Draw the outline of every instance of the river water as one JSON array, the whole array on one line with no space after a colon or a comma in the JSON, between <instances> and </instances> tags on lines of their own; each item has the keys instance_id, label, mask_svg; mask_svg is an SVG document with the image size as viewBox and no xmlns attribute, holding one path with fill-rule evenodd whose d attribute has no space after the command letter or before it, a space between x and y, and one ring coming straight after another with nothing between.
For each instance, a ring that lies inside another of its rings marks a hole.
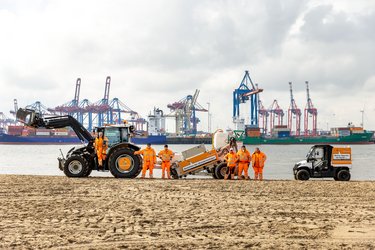
<instances>
[{"instance_id":1,"label":"river water","mask_svg":"<svg viewBox=\"0 0 375 250\"><path fill-rule=\"evenodd\" d=\"M73 146L71 145L0 145L0 150L1 154L0 161L0 174L14 174L37 175L53 175L62 176L63 174L58 168L57 159L60 155L59 148L65 153ZM266 179L293 179L292 169L295 163L304 159L311 145L263 145L259 147L265 152L268 158L264 170L264 175ZM352 180L375 180L375 144L370 145L353 145L352 149L353 167L351 171L352 175ZM178 153L196 145L170 145L170 149ZM93 176L111 176L110 172L101 172L93 171ZM153 145L157 152L164 147L161 145ZM155 177L160 176L160 170L155 170ZM253 153L255 146L246 146ZM206 145L207 149L212 146ZM252 177L252 168L250 171Z\"/></svg>"}]
</instances>

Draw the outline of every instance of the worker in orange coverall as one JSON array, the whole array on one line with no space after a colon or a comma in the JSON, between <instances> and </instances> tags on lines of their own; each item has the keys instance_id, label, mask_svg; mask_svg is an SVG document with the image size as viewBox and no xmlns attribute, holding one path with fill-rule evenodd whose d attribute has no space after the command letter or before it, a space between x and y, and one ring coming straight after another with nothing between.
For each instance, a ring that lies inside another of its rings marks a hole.
<instances>
[{"instance_id":1,"label":"worker in orange coverall","mask_svg":"<svg viewBox=\"0 0 375 250\"><path fill-rule=\"evenodd\" d=\"M267 158L265 154L262 152L261 152L259 148L256 148L256 149L252 156L252 161L254 172L254 179L257 180L263 180L263 170L265 162Z\"/></svg>"},{"instance_id":2,"label":"worker in orange coverall","mask_svg":"<svg viewBox=\"0 0 375 250\"><path fill-rule=\"evenodd\" d=\"M238 158L236 153L235 153L233 148L230 148L230 152L226 155L225 156L224 158L227 163L227 170L224 179L227 180L228 178L229 175L230 177L230 179L234 179L234 174L235 168L237 164Z\"/></svg>"},{"instance_id":3,"label":"worker in orange coverall","mask_svg":"<svg viewBox=\"0 0 375 250\"><path fill-rule=\"evenodd\" d=\"M106 158L106 152L108 148L108 138L104 136L103 132L99 131L98 135L95 140L95 150L97 155L98 161L98 169L100 170L104 170L103 163L103 162Z\"/></svg>"},{"instance_id":4,"label":"worker in orange coverall","mask_svg":"<svg viewBox=\"0 0 375 250\"><path fill-rule=\"evenodd\" d=\"M139 151L135 151L134 155L141 155L143 156L143 160L142 177L141 176L142 179L146 177L145 176L148 169L149 171L149 177L152 178L153 178L153 172L154 166L156 163L156 154L154 149L152 148L150 143L148 143L145 149L143 149Z\"/></svg>"},{"instance_id":5,"label":"worker in orange coverall","mask_svg":"<svg viewBox=\"0 0 375 250\"><path fill-rule=\"evenodd\" d=\"M245 179L249 180L248 170L250 162L251 162L251 155L249 151L247 150L245 146L242 146L240 151L237 152L238 160L239 161L238 168L238 179L242 179L242 173L244 170Z\"/></svg>"},{"instance_id":6,"label":"worker in orange coverall","mask_svg":"<svg viewBox=\"0 0 375 250\"><path fill-rule=\"evenodd\" d=\"M174 155L174 152L169 149L168 150L168 145L164 145L164 150L161 150L158 155L158 156L162 161L161 168L162 166L162 179L165 179L165 172L166 170L167 174L168 179L171 179L170 172L171 161Z\"/></svg>"}]
</instances>

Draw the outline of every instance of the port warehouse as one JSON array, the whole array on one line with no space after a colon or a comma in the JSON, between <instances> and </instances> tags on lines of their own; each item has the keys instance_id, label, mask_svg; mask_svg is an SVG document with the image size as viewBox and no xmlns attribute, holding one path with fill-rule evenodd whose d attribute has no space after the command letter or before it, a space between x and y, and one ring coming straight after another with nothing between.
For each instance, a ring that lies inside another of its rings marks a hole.
<instances>
[{"instance_id":1,"label":"port warehouse","mask_svg":"<svg viewBox=\"0 0 375 250\"><path fill-rule=\"evenodd\" d=\"M74 117L88 129L92 130L94 126L102 126L106 124L121 124L125 120L135 126L140 135L166 135L165 120L171 118L175 120L175 135L182 137L187 135L195 137L199 133L201 138L205 133L197 130L197 124L201 121L197 116L197 112L207 112L210 111L198 103L199 89L195 93L167 105L170 111L167 115L160 108L154 108L147 120L141 117L137 112L130 108L118 98L109 99L111 81L111 77L108 76L105 81L104 95L102 99L95 102L80 98L81 78L76 79L74 97L71 101L53 108L48 108L38 101L25 107L33 109L44 115L59 115L68 114ZM263 89L258 88L258 85L253 83L248 70L245 74L238 88L233 90L233 119L235 131L244 131L243 136L250 137L266 136L283 138L291 136L317 136L317 117L318 113L310 97L309 83L305 81L307 98L304 112L298 108L293 95L292 82L289 83L290 91L290 107L286 112L280 107L276 98L269 107L265 108L259 96ZM4 113L0 113L0 128L8 127L8 135L37 136L74 136L71 130L66 129L52 130L24 128L16 124L13 119L9 119ZM334 136L348 136L353 133L363 133L363 128L351 126L352 127L332 128L330 134ZM250 101L250 124L245 124L244 119L240 117L240 104L245 104ZM17 100L14 100L14 109L9 113L14 114L18 108ZM301 119L304 114L304 127L301 129ZM287 117L287 124L284 124L285 113Z\"/></svg>"}]
</instances>

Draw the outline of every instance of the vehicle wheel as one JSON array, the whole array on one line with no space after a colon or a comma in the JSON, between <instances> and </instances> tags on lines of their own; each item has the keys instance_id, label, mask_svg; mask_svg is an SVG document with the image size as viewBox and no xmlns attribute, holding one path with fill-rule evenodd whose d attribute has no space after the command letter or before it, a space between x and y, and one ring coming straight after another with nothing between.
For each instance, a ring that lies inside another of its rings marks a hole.
<instances>
[{"instance_id":1,"label":"vehicle wheel","mask_svg":"<svg viewBox=\"0 0 375 250\"><path fill-rule=\"evenodd\" d=\"M71 177L85 177L85 173L87 173L89 168L89 166L87 160L83 157L79 155L73 155L65 161L63 171L66 176Z\"/></svg>"},{"instance_id":2,"label":"vehicle wheel","mask_svg":"<svg viewBox=\"0 0 375 250\"><path fill-rule=\"evenodd\" d=\"M298 175L294 174L294 179L297 180L297 176Z\"/></svg>"},{"instance_id":3,"label":"vehicle wheel","mask_svg":"<svg viewBox=\"0 0 375 250\"><path fill-rule=\"evenodd\" d=\"M171 169L171 175L173 179L179 179L176 168L176 164L172 164Z\"/></svg>"},{"instance_id":4,"label":"vehicle wheel","mask_svg":"<svg viewBox=\"0 0 375 250\"><path fill-rule=\"evenodd\" d=\"M126 148L118 148L113 151L109 157L108 166L111 173L114 177L119 178L134 178L138 176L141 171L141 162L139 157L135 155L133 150Z\"/></svg>"},{"instance_id":5,"label":"vehicle wheel","mask_svg":"<svg viewBox=\"0 0 375 250\"><path fill-rule=\"evenodd\" d=\"M302 169L298 171L296 175L297 180L301 180L306 181L304 180L309 180L310 176L309 172L307 170L303 169Z\"/></svg>"},{"instance_id":6,"label":"vehicle wheel","mask_svg":"<svg viewBox=\"0 0 375 250\"><path fill-rule=\"evenodd\" d=\"M215 167L212 172L212 175L214 179L218 179L218 177L215 172L216 166Z\"/></svg>"},{"instance_id":7,"label":"vehicle wheel","mask_svg":"<svg viewBox=\"0 0 375 250\"><path fill-rule=\"evenodd\" d=\"M224 161L223 163L221 163L217 166L215 168L215 174L217 177L217 179L224 179L225 174L227 169L227 165Z\"/></svg>"},{"instance_id":8,"label":"vehicle wheel","mask_svg":"<svg viewBox=\"0 0 375 250\"><path fill-rule=\"evenodd\" d=\"M92 172L92 168L90 167L88 167L88 169L84 175L84 177L88 177L91 173Z\"/></svg>"},{"instance_id":9,"label":"vehicle wheel","mask_svg":"<svg viewBox=\"0 0 375 250\"><path fill-rule=\"evenodd\" d=\"M349 171L344 169L345 170L340 170L337 174L337 179L340 181L349 181L351 177L351 175Z\"/></svg>"}]
</instances>

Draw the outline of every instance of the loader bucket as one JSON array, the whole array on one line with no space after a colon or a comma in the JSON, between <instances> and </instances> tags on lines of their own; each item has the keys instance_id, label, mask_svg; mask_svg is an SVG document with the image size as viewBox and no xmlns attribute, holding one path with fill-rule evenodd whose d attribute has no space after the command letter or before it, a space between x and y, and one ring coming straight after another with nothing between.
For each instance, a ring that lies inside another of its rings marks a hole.
<instances>
[{"instance_id":1,"label":"loader bucket","mask_svg":"<svg viewBox=\"0 0 375 250\"><path fill-rule=\"evenodd\" d=\"M16 115L17 120L23 123L27 126L34 126L36 122L36 117L37 115L35 111L30 109L25 109L19 108Z\"/></svg>"}]
</instances>

